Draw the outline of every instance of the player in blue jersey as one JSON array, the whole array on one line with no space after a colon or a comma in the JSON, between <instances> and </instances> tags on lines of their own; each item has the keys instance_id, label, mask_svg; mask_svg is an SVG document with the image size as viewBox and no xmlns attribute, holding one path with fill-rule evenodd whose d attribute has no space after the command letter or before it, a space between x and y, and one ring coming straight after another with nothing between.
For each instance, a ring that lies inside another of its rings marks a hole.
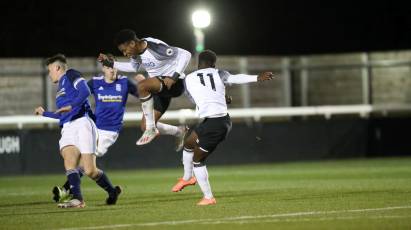
<instances>
[{"instance_id":1,"label":"player in blue jersey","mask_svg":"<svg viewBox=\"0 0 411 230\"><path fill-rule=\"evenodd\" d=\"M62 128L61 133L61 138L59 142L61 154L63 158L68 182L72 196L67 202L59 203L57 207L64 208L81 208L85 207L85 203L81 191L80 185L79 164L83 167L84 173L92 179L108 193L107 203L117 199L119 193L118 189L113 186L105 173L96 167L96 145L98 137L97 129L93 120L89 116L92 114L87 97L90 95L90 91L85 80L78 71L72 69L68 69L66 57L60 53L47 59L46 63L52 83L58 83L58 87L56 97L56 103L57 111L53 112L46 111L41 107L35 108L35 114L57 119L59 119L59 123Z\"/></svg>"},{"instance_id":2,"label":"player in blue jersey","mask_svg":"<svg viewBox=\"0 0 411 230\"><path fill-rule=\"evenodd\" d=\"M97 129L99 136L96 152L96 156L100 157L106 154L109 147L114 144L118 137L122 126L126 103L128 98L128 93L138 98L137 89L136 85L125 76L117 75L117 70L111 66L104 66L103 64L102 69L103 74L99 76L95 76L87 82L87 84L95 100L95 117ZM70 194L70 185L67 180L66 183L61 187L56 186L53 188L54 200L57 202L65 200ZM78 166L78 170L80 173L80 177L82 176L83 168ZM115 56L108 55L110 59L115 60ZM122 189L118 186L119 194ZM109 204L115 204L115 200L113 203L106 202Z\"/></svg>"}]
</instances>

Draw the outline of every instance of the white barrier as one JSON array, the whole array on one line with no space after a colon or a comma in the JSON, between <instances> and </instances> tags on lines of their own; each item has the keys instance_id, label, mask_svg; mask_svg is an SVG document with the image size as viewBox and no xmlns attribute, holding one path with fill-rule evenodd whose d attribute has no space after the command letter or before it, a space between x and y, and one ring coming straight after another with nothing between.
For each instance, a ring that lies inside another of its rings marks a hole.
<instances>
[{"instance_id":1,"label":"white barrier","mask_svg":"<svg viewBox=\"0 0 411 230\"><path fill-rule=\"evenodd\" d=\"M250 118L256 121L260 121L261 118L268 117L279 117L302 116L323 116L328 119L335 115L342 115L357 114L364 118L368 117L371 113L380 113L383 115L387 115L388 113L407 112L407 113L411 112L411 104L402 104L400 105L351 105L329 106L288 107L276 108L249 108L229 109L230 118ZM15 116L4 116L0 117L0 126L10 126L15 125L18 129L22 129L25 126L43 124L53 124L57 123L57 120L33 115L19 115ZM180 110L168 111L163 115L162 120L172 120L184 123L188 120L198 119L194 110L188 109L182 109ZM127 112L124 116L124 121L129 122L140 121L142 117L142 112Z\"/></svg>"}]
</instances>

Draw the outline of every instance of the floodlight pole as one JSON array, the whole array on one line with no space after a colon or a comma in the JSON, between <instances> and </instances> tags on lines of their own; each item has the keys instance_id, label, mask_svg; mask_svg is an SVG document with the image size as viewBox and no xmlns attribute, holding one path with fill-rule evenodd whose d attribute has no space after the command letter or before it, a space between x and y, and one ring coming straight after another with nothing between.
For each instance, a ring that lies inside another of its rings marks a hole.
<instances>
[{"instance_id":1,"label":"floodlight pole","mask_svg":"<svg viewBox=\"0 0 411 230\"><path fill-rule=\"evenodd\" d=\"M202 51L203 51L205 46L204 45L204 38L205 36L203 30L199 28L194 27L195 46L195 52L196 56Z\"/></svg>"}]
</instances>

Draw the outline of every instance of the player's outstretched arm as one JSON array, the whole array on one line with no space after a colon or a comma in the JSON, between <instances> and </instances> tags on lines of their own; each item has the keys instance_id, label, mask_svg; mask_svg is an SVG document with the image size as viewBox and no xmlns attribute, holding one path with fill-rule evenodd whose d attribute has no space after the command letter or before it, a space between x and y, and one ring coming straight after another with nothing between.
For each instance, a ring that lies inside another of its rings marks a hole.
<instances>
[{"instance_id":1,"label":"player's outstretched arm","mask_svg":"<svg viewBox=\"0 0 411 230\"><path fill-rule=\"evenodd\" d=\"M123 62L111 61L106 54L100 53L97 59L102 65L107 67L114 68L118 69L119 71L126 72L137 72L139 68L139 64L134 64L130 62Z\"/></svg>"},{"instance_id":2,"label":"player's outstretched arm","mask_svg":"<svg viewBox=\"0 0 411 230\"><path fill-rule=\"evenodd\" d=\"M60 115L53 112L45 111L43 107L40 106L34 109L36 110L34 111L35 115L38 115L51 118L55 119L59 119L60 117Z\"/></svg>"}]
</instances>

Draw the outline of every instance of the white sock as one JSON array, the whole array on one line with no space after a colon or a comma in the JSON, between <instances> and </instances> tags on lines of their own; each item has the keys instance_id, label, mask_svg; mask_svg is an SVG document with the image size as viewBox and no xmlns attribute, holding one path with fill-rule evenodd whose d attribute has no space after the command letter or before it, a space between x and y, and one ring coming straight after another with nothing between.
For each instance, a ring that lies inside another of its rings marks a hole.
<instances>
[{"instance_id":1,"label":"white sock","mask_svg":"<svg viewBox=\"0 0 411 230\"><path fill-rule=\"evenodd\" d=\"M177 136L181 134L181 129L177 126L175 126L159 122L157 122L156 126L158 129L161 135L170 135Z\"/></svg>"},{"instance_id":2,"label":"white sock","mask_svg":"<svg viewBox=\"0 0 411 230\"><path fill-rule=\"evenodd\" d=\"M151 98L141 103L142 107L143 114L145 118L146 125L146 129L151 129L155 127L154 109L153 106L154 101L150 94L149 96L148 96L144 98L139 98L143 100L150 97Z\"/></svg>"},{"instance_id":3,"label":"white sock","mask_svg":"<svg viewBox=\"0 0 411 230\"><path fill-rule=\"evenodd\" d=\"M183 151L182 161L184 168L184 172L183 179L187 181L188 179L189 181L193 174L193 157L194 153L191 151L187 151L185 148Z\"/></svg>"},{"instance_id":4,"label":"white sock","mask_svg":"<svg viewBox=\"0 0 411 230\"><path fill-rule=\"evenodd\" d=\"M205 166L195 167L194 168L194 174L201 189L203 193L205 198L209 199L213 198L213 194L212 193L210 184L208 178L208 172L206 166L204 165Z\"/></svg>"}]
</instances>

